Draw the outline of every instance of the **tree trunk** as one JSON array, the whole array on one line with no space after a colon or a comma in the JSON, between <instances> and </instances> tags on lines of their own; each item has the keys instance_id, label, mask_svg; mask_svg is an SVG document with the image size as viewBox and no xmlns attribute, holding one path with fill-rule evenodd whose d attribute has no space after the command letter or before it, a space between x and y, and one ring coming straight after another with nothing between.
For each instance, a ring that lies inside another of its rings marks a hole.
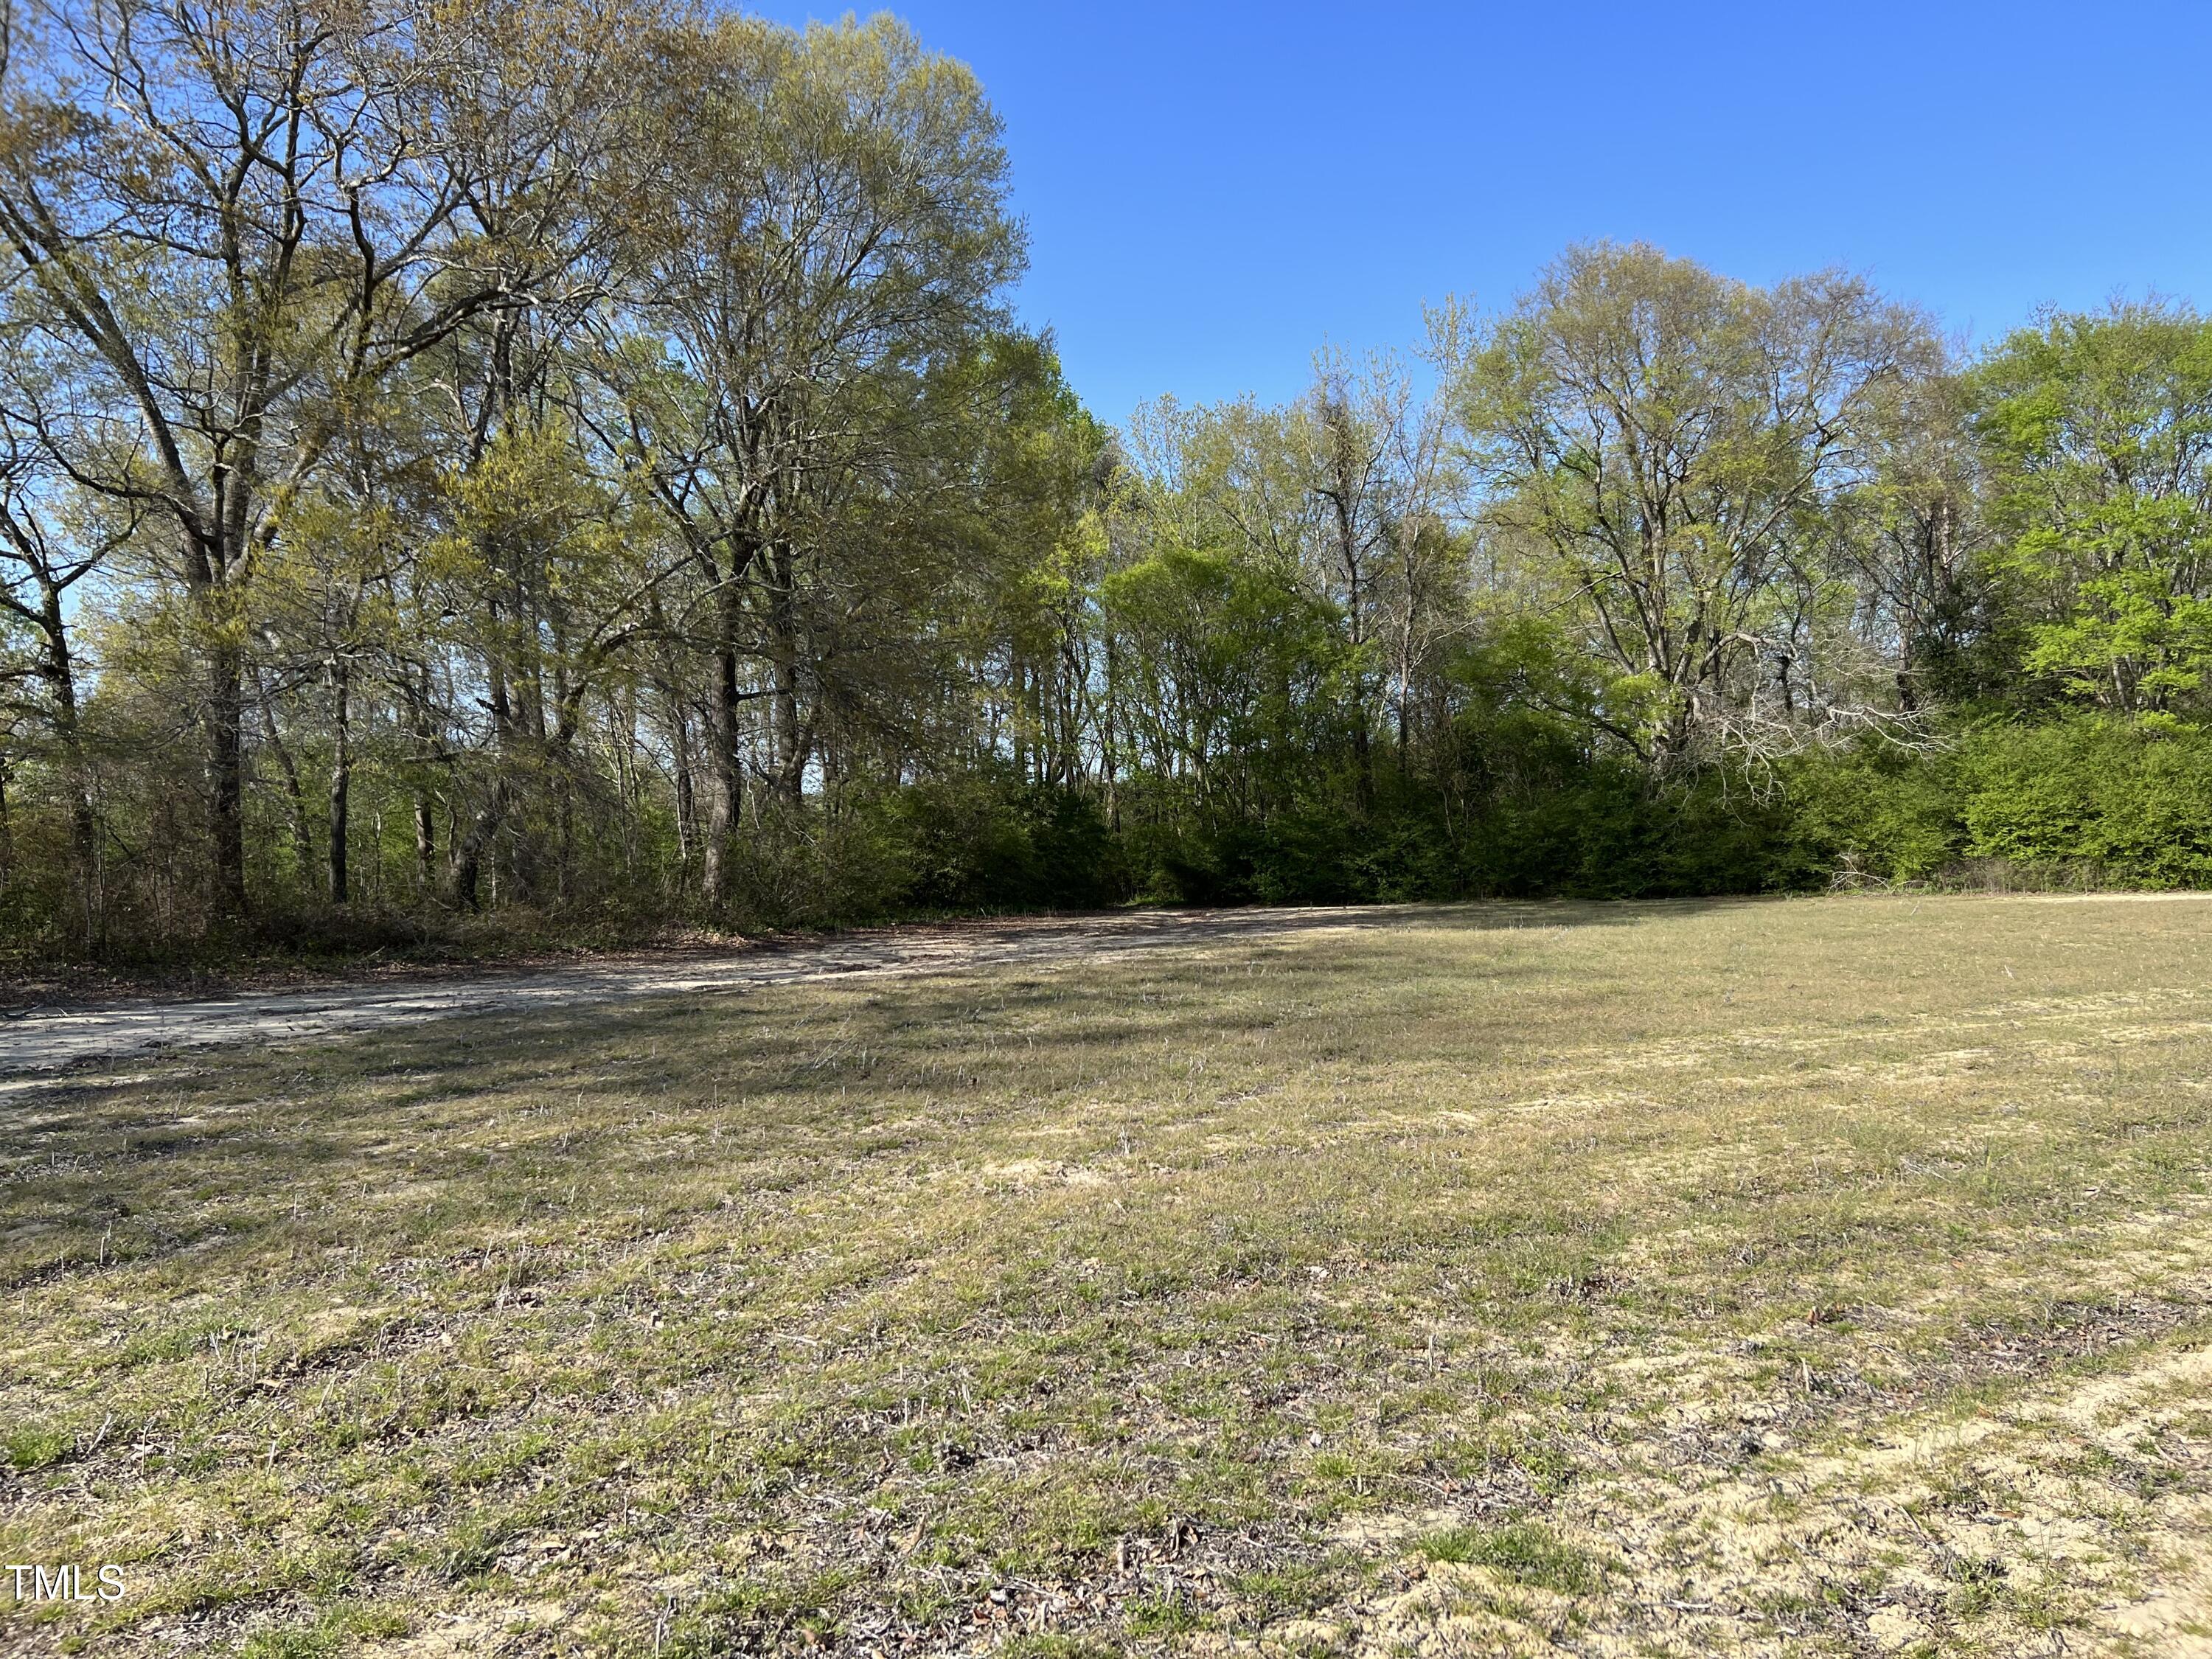
<instances>
[{"instance_id":1,"label":"tree trunk","mask_svg":"<svg viewBox=\"0 0 2212 1659\"><path fill-rule=\"evenodd\" d=\"M7 787L12 767L7 757L0 755L0 893L13 884L15 870L15 859L12 822Z\"/></svg>"},{"instance_id":2,"label":"tree trunk","mask_svg":"<svg viewBox=\"0 0 2212 1659\"><path fill-rule=\"evenodd\" d=\"M504 770L495 781L485 801L454 848L451 892L453 902L459 907L474 911L478 908L480 886L486 854L504 818L513 797L513 785Z\"/></svg>"},{"instance_id":3,"label":"tree trunk","mask_svg":"<svg viewBox=\"0 0 2212 1659\"><path fill-rule=\"evenodd\" d=\"M797 638L793 563L789 544L779 542L770 550L769 623L776 760L775 788L787 802L795 805L801 799L806 761L805 741L799 716L798 672L799 646Z\"/></svg>"},{"instance_id":4,"label":"tree trunk","mask_svg":"<svg viewBox=\"0 0 2212 1659\"><path fill-rule=\"evenodd\" d=\"M433 802L428 793L419 793L415 797L413 810L418 890L427 895L434 886L435 831Z\"/></svg>"},{"instance_id":5,"label":"tree trunk","mask_svg":"<svg viewBox=\"0 0 2212 1659\"><path fill-rule=\"evenodd\" d=\"M97 833L82 745L73 661L64 611L62 588L41 565L39 573L46 660L41 671L52 705L52 724L67 775L72 860L87 899L88 915L99 910Z\"/></svg>"},{"instance_id":6,"label":"tree trunk","mask_svg":"<svg viewBox=\"0 0 2212 1659\"><path fill-rule=\"evenodd\" d=\"M667 709L675 795L676 817L680 868L687 876L698 838L696 811L689 724L679 699L665 686L660 688Z\"/></svg>"},{"instance_id":7,"label":"tree trunk","mask_svg":"<svg viewBox=\"0 0 2212 1659\"><path fill-rule=\"evenodd\" d=\"M453 842L451 895L454 904L473 911L478 908L480 885L487 854L514 797L515 738L503 648L499 637L499 609L495 600L488 607L492 622L486 661L488 702L493 724L497 770L490 790L464 834ZM492 893L496 904L497 885L495 870Z\"/></svg>"},{"instance_id":8,"label":"tree trunk","mask_svg":"<svg viewBox=\"0 0 2212 1659\"><path fill-rule=\"evenodd\" d=\"M1352 514L1351 480L1341 477L1329 496L1336 520L1341 562L1346 572L1349 639L1353 656L1352 683L1352 745L1355 768L1354 781L1356 806L1364 814L1372 806L1373 772L1365 667L1362 659L1365 642L1361 558Z\"/></svg>"},{"instance_id":9,"label":"tree trunk","mask_svg":"<svg viewBox=\"0 0 2212 1659\"><path fill-rule=\"evenodd\" d=\"M423 668L419 682L412 673L392 682L406 701L409 727L416 745L416 764L427 767L445 758L432 719L429 670ZM418 785L411 802L415 845L416 884L418 896L427 896L435 892L437 840L434 792Z\"/></svg>"},{"instance_id":10,"label":"tree trunk","mask_svg":"<svg viewBox=\"0 0 2212 1659\"><path fill-rule=\"evenodd\" d=\"M1109 630L1105 641L1105 685L1101 714L1100 758L1107 800L1109 830L1118 836L1121 828L1115 712L1119 679L1117 644L1115 634Z\"/></svg>"},{"instance_id":11,"label":"tree trunk","mask_svg":"<svg viewBox=\"0 0 2212 1659\"><path fill-rule=\"evenodd\" d=\"M333 701L333 756L329 786L328 869L329 902L334 906L343 906L349 899L348 857L350 769L349 718L349 672L343 658L333 658L330 669Z\"/></svg>"},{"instance_id":12,"label":"tree trunk","mask_svg":"<svg viewBox=\"0 0 2212 1659\"><path fill-rule=\"evenodd\" d=\"M243 792L244 769L242 735L244 664L240 647L220 640L210 648L204 723L205 750L204 764L210 824L211 895L218 915L241 919L248 911L244 858Z\"/></svg>"},{"instance_id":13,"label":"tree trunk","mask_svg":"<svg viewBox=\"0 0 2212 1659\"><path fill-rule=\"evenodd\" d=\"M275 720L272 703L256 677L255 702L261 716L263 739L277 763L278 770L284 781L295 857L302 884L312 884L314 861L311 830L301 781L294 758Z\"/></svg>"},{"instance_id":14,"label":"tree trunk","mask_svg":"<svg viewBox=\"0 0 2212 1659\"><path fill-rule=\"evenodd\" d=\"M717 639L714 654L709 701L710 790L707 825L702 838L702 892L710 907L726 902L730 886L729 860L741 805L741 776L738 762L738 634L740 618L735 582L720 584L716 597Z\"/></svg>"}]
</instances>

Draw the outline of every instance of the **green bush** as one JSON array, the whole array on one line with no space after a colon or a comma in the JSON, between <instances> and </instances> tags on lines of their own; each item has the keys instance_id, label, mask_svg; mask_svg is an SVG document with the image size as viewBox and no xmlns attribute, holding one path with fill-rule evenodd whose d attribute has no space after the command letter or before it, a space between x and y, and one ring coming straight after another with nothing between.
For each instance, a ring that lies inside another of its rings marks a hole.
<instances>
[{"instance_id":1,"label":"green bush","mask_svg":"<svg viewBox=\"0 0 2212 1659\"><path fill-rule=\"evenodd\" d=\"M1972 726L1925 756L1857 750L1804 764L1790 781L1797 851L1807 862L1887 882L2002 880L2021 885L2097 884L2156 889L2212 885L2212 732L2171 722L2078 717L2032 726L1992 723Z\"/></svg>"},{"instance_id":2,"label":"green bush","mask_svg":"<svg viewBox=\"0 0 2212 1659\"><path fill-rule=\"evenodd\" d=\"M1938 757L1931 757L1888 745L1869 744L1805 759L1794 769L1788 782L1792 848L1802 864L1846 885L1863 879L1882 883L1929 881L1958 866L1967 853L1958 782Z\"/></svg>"},{"instance_id":3,"label":"green bush","mask_svg":"<svg viewBox=\"0 0 2212 1659\"><path fill-rule=\"evenodd\" d=\"M890 794L876 803L870 814L901 873L888 907L903 912L1002 910L1059 906L1092 907L1127 896L1127 880L1098 804L1085 793L1042 785L1024 785L1004 775L979 771L925 781Z\"/></svg>"},{"instance_id":4,"label":"green bush","mask_svg":"<svg viewBox=\"0 0 2212 1659\"><path fill-rule=\"evenodd\" d=\"M2212 886L2212 732L2170 722L2124 722L2084 717L2034 725L1973 723L1918 752L1875 741L1802 758L1778 780L1716 769L1662 786L1630 759L1591 751L1565 721L1510 708L1469 716L1448 765L1411 775L1381 756L1369 805L1359 808L1350 776L1293 757L1274 763L1279 799L1239 806L1156 781L1124 789L1118 830L1096 793L1025 784L1007 772L981 768L884 793L817 831L787 830L775 857L757 849L760 874L783 896L776 909L797 920L1097 906L1133 899L1198 904L1402 902L1478 897L1662 897L1800 890L1863 882L2021 885Z\"/></svg>"},{"instance_id":5,"label":"green bush","mask_svg":"<svg viewBox=\"0 0 2212 1659\"><path fill-rule=\"evenodd\" d=\"M2036 728L1995 728L1975 735L1960 750L1961 807L1970 856L2034 865L2073 866L2113 882L2151 888L2198 886L2212 882L2212 732L2177 725L2081 720Z\"/></svg>"}]
</instances>

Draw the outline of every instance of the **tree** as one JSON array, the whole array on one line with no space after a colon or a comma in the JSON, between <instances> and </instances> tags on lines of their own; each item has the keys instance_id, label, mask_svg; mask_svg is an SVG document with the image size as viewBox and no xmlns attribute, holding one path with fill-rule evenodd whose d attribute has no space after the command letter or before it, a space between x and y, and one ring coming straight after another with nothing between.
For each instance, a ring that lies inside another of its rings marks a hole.
<instances>
[{"instance_id":1,"label":"tree","mask_svg":"<svg viewBox=\"0 0 2212 1659\"><path fill-rule=\"evenodd\" d=\"M997 121L968 70L925 52L909 31L888 17L794 33L753 19L718 18L687 41L658 123L677 138L641 212L644 296L637 314L652 346L609 354L606 371L624 402L628 447L653 500L689 552L697 591L689 606L706 644L709 806L702 836L704 893L711 904L727 896L731 843L742 807L744 705L767 704L765 778L778 796L795 801L815 748L799 602L803 562L823 548L826 503L897 484L905 397L896 388L1001 322L1001 292L1022 266L1022 236L1006 206L1006 162Z\"/></svg>"},{"instance_id":2,"label":"tree","mask_svg":"<svg viewBox=\"0 0 2212 1659\"><path fill-rule=\"evenodd\" d=\"M2000 568L2025 586L2034 612L2025 667L2055 681L2068 694L2117 714L2135 714L2199 707L2212 659L2212 324L2185 306L2155 301L2116 305L2102 315L2055 314L2008 337L1972 377L1972 422L1994 471L1992 508L2002 539Z\"/></svg>"},{"instance_id":3,"label":"tree","mask_svg":"<svg viewBox=\"0 0 2212 1659\"><path fill-rule=\"evenodd\" d=\"M1834 529L1837 566L1856 595L1856 630L1892 669L1899 710L1909 716L1984 696L2011 678L2008 608L2002 584L1992 577L1984 459L1966 423L1965 377L1947 365L1942 371L1902 380L1887 400L1871 472L1838 496Z\"/></svg>"},{"instance_id":4,"label":"tree","mask_svg":"<svg viewBox=\"0 0 2212 1659\"><path fill-rule=\"evenodd\" d=\"M35 682L41 693L25 712L44 733L58 768L66 799L72 875L83 905L86 936L96 938L100 924L99 829L82 729L83 678L69 613L74 594L140 532L142 518L131 503L116 507L77 489L52 467L42 429L45 416L35 375L16 356L4 380L17 394L0 404L0 611L32 645L23 661L0 669L9 683Z\"/></svg>"},{"instance_id":5,"label":"tree","mask_svg":"<svg viewBox=\"0 0 2212 1659\"><path fill-rule=\"evenodd\" d=\"M1933 340L1918 314L1883 301L1859 279L1830 272L1757 291L1644 246L1572 248L1480 343L1455 378L1459 414L1493 526L1530 550L1616 680L1606 729L1662 776L1725 755L1769 756L1866 710L1832 686L1768 673L1802 653L1789 588L1812 571L1826 503L1872 465L1877 411L1887 390L1932 366Z\"/></svg>"},{"instance_id":6,"label":"tree","mask_svg":"<svg viewBox=\"0 0 2212 1659\"><path fill-rule=\"evenodd\" d=\"M471 134L517 129L512 108L465 116L469 100L530 79L452 73L533 38L503 5L327 4L321 0L242 0L214 8L173 7L149 0L46 0L9 15L0 71L0 233L33 301L29 315L67 403L44 428L56 465L81 487L157 519L166 570L185 595L204 668L200 694L213 901L233 915L246 906L243 807L246 599L257 572L357 402L480 312L526 308L535 297L481 211L493 186Z\"/></svg>"}]
</instances>

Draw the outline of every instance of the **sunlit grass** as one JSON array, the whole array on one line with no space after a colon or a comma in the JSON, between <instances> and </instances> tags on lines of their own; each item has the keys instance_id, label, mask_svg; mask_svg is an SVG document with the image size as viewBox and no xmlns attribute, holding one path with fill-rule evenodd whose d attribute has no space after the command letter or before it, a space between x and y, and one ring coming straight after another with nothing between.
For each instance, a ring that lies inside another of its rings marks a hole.
<instances>
[{"instance_id":1,"label":"sunlit grass","mask_svg":"<svg viewBox=\"0 0 2212 1659\"><path fill-rule=\"evenodd\" d=\"M1488 1651L1856 1651L1870 1640L2003 1653L2057 1632L2078 1652L2126 1641L2112 1613L2189 1579L2173 1553L2204 1501L2205 1440L2190 1367L2212 1326L2209 905L1955 898L1409 910L1395 927L963 977L801 986L528 1020L494 1018L157 1067L155 1080L18 1097L1 1168L0 1550L5 1559L125 1563L131 1592L111 1606L0 1609L0 1643L121 1651L672 1653L1025 1644L1034 1653L1260 1646L1282 1651L1489 1643Z\"/></svg>"}]
</instances>

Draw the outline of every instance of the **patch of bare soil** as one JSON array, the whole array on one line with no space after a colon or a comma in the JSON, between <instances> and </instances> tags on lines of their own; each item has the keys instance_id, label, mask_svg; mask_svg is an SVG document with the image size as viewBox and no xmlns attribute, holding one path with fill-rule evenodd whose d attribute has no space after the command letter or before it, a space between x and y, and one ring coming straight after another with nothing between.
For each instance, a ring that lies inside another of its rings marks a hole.
<instances>
[{"instance_id":1,"label":"patch of bare soil","mask_svg":"<svg viewBox=\"0 0 2212 1659\"><path fill-rule=\"evenodd\" d=\"M2055 1332L2046 1343L1996 1340L1925 1379L1952 1385L1949 1406L1890 1420L1885 1431L1841 1451L1791 1456L1761 1446L1796 1441L1786 1410L1736 1448L1701 1434L1674 1441L1672 1466L1593 1455L1611 1466L1542 1509L1541 1525L1603 1577L1601 1590L1571 1594L1504 1566L1413 1559L1372 1599L1275 1626L1224 1651L1275 1654L1319 1648L1370 1656L1758 1656L1907 1654L2212 1656L2212 1346L2204 1346L2200 1304L2193 1334L2142 1347L2106 1366L2048 1377L2051 1364L2172 1327L2177 1307L2119 1308ZM1343 1543L1388 1553L1456 1528L1508 1521L1479 1503L1368 1519ZM2032 1369L2039 1358L2046 1379L1999 1401L1972 1386Z\"/></svg>"},{"instance_id":2,"label":"patch of bare soil","mask_svg":"<svg viewBox=\"0 0 2212 1659\"><path fill-rule=\"evenodd\" d=\"M868 930L807 944L586 959L523 971L458 972L398 981L323 984L301 990L246 991L191 999L141 999L90 1006L40 1006L12 1013L0 1029L2 1092L38 1086L37 1074L169 1049L300 1041L317 1036L379 1030L466 1015L552 1010L652 996L708 994L815 978L949 973L989 966L1020 966L1223 941L1389 924L1400 913L1378 907L1129 912L1073 918L1029 918Z\"/></svg>"}]
</instances>

